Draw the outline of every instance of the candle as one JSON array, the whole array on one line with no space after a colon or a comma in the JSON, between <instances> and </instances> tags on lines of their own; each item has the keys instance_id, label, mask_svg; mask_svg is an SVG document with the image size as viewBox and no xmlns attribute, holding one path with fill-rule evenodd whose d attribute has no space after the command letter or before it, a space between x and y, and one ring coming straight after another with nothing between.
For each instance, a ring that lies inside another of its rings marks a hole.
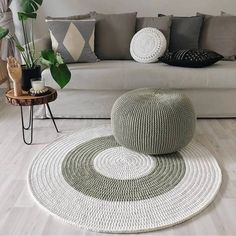
<instances>
[{"instance_id":1,"label":"candle","mask_svg":"<svg viewBox=\"0 0 236 236\"><path fill-rule=\"evenodd\" d=\"M44 89L45 87L44 81L40 80L31 80L32 87L34 91L39 91Z\"/></svg>"}]
</instances>

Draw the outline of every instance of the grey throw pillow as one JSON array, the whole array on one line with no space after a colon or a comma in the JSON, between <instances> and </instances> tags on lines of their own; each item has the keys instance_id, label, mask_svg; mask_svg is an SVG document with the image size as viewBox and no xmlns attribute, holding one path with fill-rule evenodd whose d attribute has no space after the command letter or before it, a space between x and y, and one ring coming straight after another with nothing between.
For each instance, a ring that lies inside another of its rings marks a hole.
<instances>
[{"instance_id":1,"label":"grey throw pillow","mask_svg":"<svg viewBox=\"0 0 236 236\"><path fill-rule=\"evenodd\" d=\"M170 30L172 19L172 17L170 16L165 16L161 17L140 17L136 19L136 32L137 32L142 29L148 27L156 28L161 31L164 35L167 41L168 44L169 42L170 34Z\"/></svg>"},{"instance_id":2,"label":"grey throw pillow","mask_svg":"<svg viewBox=\"0 0 236 236\"><path fill-rule=\"evenodd\" d=\"M56 52L60 53L65 63L88 62L97 62L97 57L94 52L94 39L95 25L96 21L93 19L76 20L68 19L52 19L48 18L46 20L48 24L50 34L52 43L52 47Z\"/></svg>"},{"instance_id":3,"label":"grey throw pillow","mask_svg":"<svg viewBox=\"0 0 236 236\"><path fill-rule=\"evenodd\" d=\"M90 14L83 14L81 15L66 16L60 17L55 17L47 16L46 19L45 17L46 21L51 20L75 20L88 19L90 18Z\"/></svg>"},{"instance_id":4,"label":"grey throw pillow","mask_svg":"<svg viewBox=\"0 0 236 236\"><path fill-rule=\"evenodd\" d=\"M172 23L170 37L170 42L169 49L170 51L174 51L182 49L198 49L199 47L199 40L203 21L203 17L201 16L195 16L191 17L173 17L172 19Z\"/></svg>"},{"instance_id":5,"label":"grey throw pillow","mask_svg":"<svg viewBox=\"0 0 236 236\"><path fill-rule=\"evenodd\" d=\"M91 17L96 19L95 42L95 52L99 59L104 60L127 60L132 59L129 48L130 48L130 43L135 32L136 18L137 13L115 14L100 14L95 12L91 12Z\"/></svg>"},{"instance_id":6,"label":"grey throw pillow","mask_svg":"<svg viewBox=\"0 0 236 236\"><path fill-rule=\"evenodd\" d=\"M213 16L205 15L203 27L200 42L200 47L204 49L208 49L216 52L224 56L224 59L229 60L234 60L236 55L236 16L225 15L223 16Z\"/></svg>"}]
</instances>

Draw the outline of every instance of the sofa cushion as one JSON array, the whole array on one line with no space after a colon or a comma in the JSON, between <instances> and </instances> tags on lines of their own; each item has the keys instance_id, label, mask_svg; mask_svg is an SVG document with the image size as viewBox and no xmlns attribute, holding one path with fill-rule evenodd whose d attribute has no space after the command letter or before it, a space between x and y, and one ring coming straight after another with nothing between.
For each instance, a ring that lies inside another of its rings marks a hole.
<instances>
[{"instance_id":1,"label":"sofa cushion","mask_svg":"<svg viewBox=\"0 0 236 236\"><path fill-rule=\"evenodd\" d=\"M185 50L180 50L173 52L169 52L167 53L163 56L159 58L160 61L170 65L184 67L199 68L209 66L217 62L223 58L223 56L215 52L205 49L187 49Z\"/></svg>"},{"instance_id":2,"label":"sofa cushion","mask_svg":"<svg viewBox=\"0 0 236 236\"><path fill-rule=\"evenodd\" d=\"M236 73L236 61L221 61L210 67L200 68L186 68L170 66L163 63L146 64L142 64L132 61L110 61L101 61L96 63L76 64L70 64L69 66L72 75L70 83L64 89L101 90L128 90L145 87L167 88L192 89L217 89L219 88L232 89L236 88L236 81L235 77ZM58 88L58 86L51 77L50 70L47 69L42 72L42 77L46 80L46 84L55 88Z\"/></svg>"},{"instance_id":3,"label":"sofa cushion","mask_svg":"<svg viewBox=\"0 0 236 236\"><path fill-rule=\"evenodd\" d=\"M59 17L55 17L47 16L45 19L46 21L51 20L75 20L88 19L90 18L90 14L84 14L80 15L67 16Z\"/></svg>"},{"instance_id":4,"label":"sofa cushion","mask_svg":"<svg viewBox=\"0 0 236 236\"><path fill-rule=\"evenodd\" d=\"M49 29L52 43L52 47L54 51L60 53L65 63L86 62L94 62L98 60L94 52L94 43L95 19L84 19L80 20L66 19L46 19Z\"/></svg>"},{"instance_id":5,"label":"sofa cushion","mask_svg":"<svg viewBox=\"0 0 236 236\"><path fill-rule=\"evenodd\" d=\"M236 16L231 16L227 15L221 16L213 16L205 15L205 17L201 35L200 43L200 47L206 49L212 50L224 56L225 59L230 60L234 60L236 55Z\"/></svg>"},{"instance_id":6,"label":"sofa cushion","mask_svg":"<svg viewBox=\"0 0 236 236\"><path fill-rule=\"evenodd\" d=\"M91 12L91 17L96 19L95 43L95 52L99 59L104 60L128 60L132 59L129 49L132 38L135 33L136 17L137 13L116 14L100 14L95 12Z\"/></svg>"},{"instance_id":7,"label":"sofa cushion","mask_svg":"<svg viewBox=\"0 0 236 236\"><path fill-rule=\"evenodd\" d=\"M157 62L159 57L160 57L165 53L167 45L167 42L165 37L163 33L159 30L155 28L149 27L142 29L135 34L131 42L130 47L130 53L134 60L140 63L150 63Z\"/></svg>"},{"instance_id":8,"label":"sofa cushion","mask_svg":"<svg viewBox=\"0 0 236 236\"><path fill-rule=\"evenodd\" d=\"M182 17L174 16L172 18L172 23L171 27L170 36L169 51L174 51L184 49L198 49L199 47L199 41L203 20L203 16ZM162 17L165 15L161 14L157 15Z\"/></svg>"},{"instance_id":9,"label":"sofa cushion","mask_svg":"<svg viewBox=\"0 0 236 236\"><path fill-rule=\"evenodd\" d=\"M192 17L173 17L172 21L170 46L169 47L170 51L173 51L181 49L195 49L199 48L199 40L203 18L200 16L194 17L196 16Z\"/></svg>"},{"instance_id":10,"label":"sofa cushion","mask_svg":"<svg viewBox=\"0 0 236 236\"><path fill-rule=\"evenodd\" d=\"M161 31L164 35L166 39L168 44L169 44L170 30L171 24L172 20L171 22L172 17L170 16L164 16L162 17L138 17L136 20L136 32L137 32L142 29L148 27L156 28Z\"/></svg>"}]
</instances>

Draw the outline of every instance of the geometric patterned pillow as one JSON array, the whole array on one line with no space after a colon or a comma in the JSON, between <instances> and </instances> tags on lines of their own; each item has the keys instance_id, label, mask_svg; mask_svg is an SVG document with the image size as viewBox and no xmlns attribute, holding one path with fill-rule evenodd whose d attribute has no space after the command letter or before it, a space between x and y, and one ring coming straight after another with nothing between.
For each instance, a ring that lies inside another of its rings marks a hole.
<instances>
[{"instance_id":1,"label":"geometric patterned pillow","mask_svg":"<svg viewBox=\"0 0 236 236\"><path fill-rule=\"evenodd\" d=\"M52 45L52 49L60 54L64 60L65 63L88 62L97 62L97 57L94 52L94 37L95 25L96 21L93 19L73 20L65 19L59 20L61 19L45 19L48 24Z\"/></svg>"},{"instance_id":2,"label":"geometric patterned pillow","mask_svg":"<svg viewBox=\"0 0 236 236\"><path fill-rule=\"evenodd\" d=\"M163 62L170 65L182 67L188 67L197 68L209 66L217 62L218 61L223 59L223 56L213 51L212 51L205 49L189 49L183 50L185 49L181 50L178 50L173 52L169 52L167 53L163 56L159 58L159 61Z\"/></svg>"}]
</instances>

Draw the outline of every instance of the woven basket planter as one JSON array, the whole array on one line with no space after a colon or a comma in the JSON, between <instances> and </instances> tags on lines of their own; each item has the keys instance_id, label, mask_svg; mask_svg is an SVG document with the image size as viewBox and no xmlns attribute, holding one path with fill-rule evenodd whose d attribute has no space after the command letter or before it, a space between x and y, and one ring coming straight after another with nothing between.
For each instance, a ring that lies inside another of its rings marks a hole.
<instances>
[{"instance_id":1,"label":"woven basket planter","mask_svg":"<svg viewBox=\"0 0 236 236\"><path fill-rule=\"evenodd\" d=\"M165 154L175 152L183 148L192 140L195 129L195 112L189 98L182 94L171 90L163 90L147 88L130 91L118 98L112 109L111 117L112 129L114 137L119 144L132 150L147 154L154 154L152 155Z\"/></svg>"}]
</instances>

